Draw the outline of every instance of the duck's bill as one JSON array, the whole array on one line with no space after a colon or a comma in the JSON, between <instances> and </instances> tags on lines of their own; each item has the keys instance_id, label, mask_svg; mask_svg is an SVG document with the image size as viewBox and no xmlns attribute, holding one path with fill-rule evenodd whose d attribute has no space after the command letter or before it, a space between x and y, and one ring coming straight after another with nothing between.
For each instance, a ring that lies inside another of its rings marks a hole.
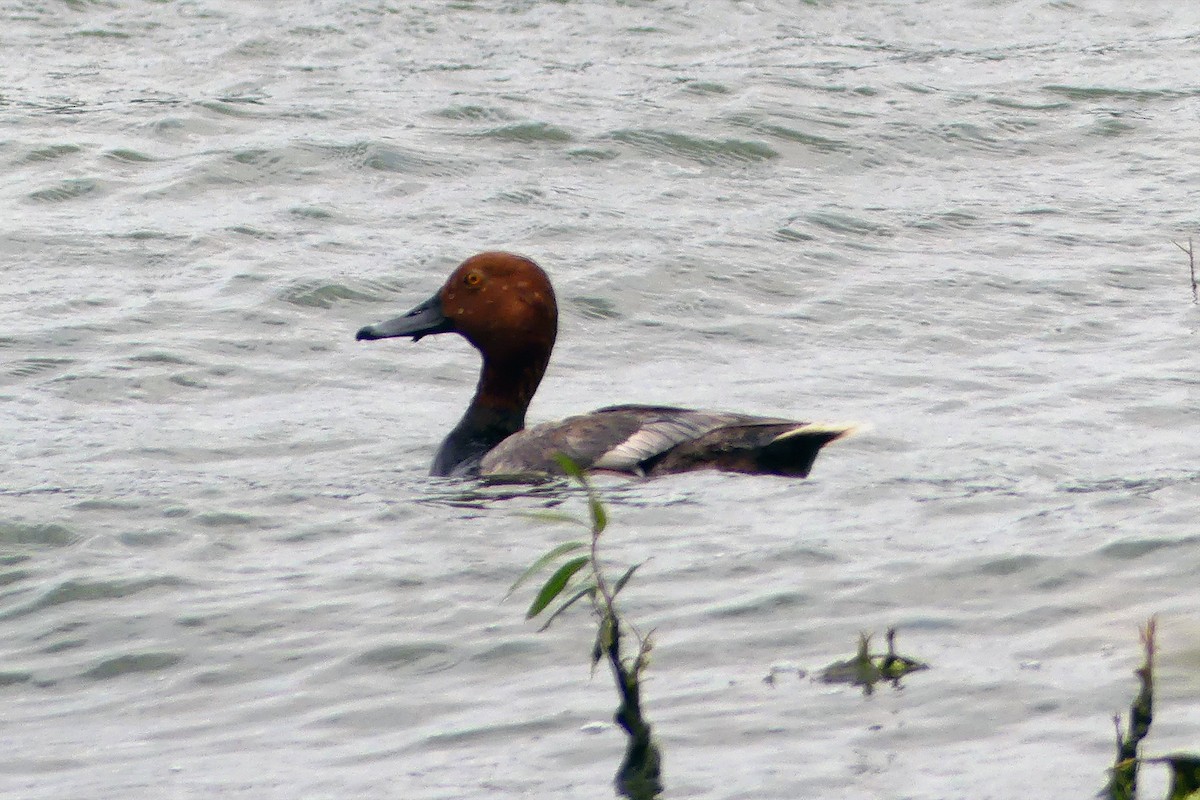
<instances>
[{"instance_id":1,"label":"duck's bill","mask_svg":"<svg viewBox=\"0 0 1200 800\"><path fill-rule=\"evenodd\" d=\"M440 298L436 295L414 308L404 315L387 321L361 328L356 335L356 340L374 340L378 339L410 336L415 342L427 335L454 331L453 323L443 313Z\"/></svg>"}]
</instances>

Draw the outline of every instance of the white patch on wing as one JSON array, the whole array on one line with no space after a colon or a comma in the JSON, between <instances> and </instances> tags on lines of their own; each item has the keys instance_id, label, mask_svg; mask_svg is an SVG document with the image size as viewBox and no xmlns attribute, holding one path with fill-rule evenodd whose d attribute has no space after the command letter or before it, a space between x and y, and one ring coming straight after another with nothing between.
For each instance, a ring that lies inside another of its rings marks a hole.
<instances>
[{"instance_id":1,"label":"white patch on wing","mask_svg":"<svg viewBox=\"0 0 1200 800\"><path fill-rule=\"evenodd\" d=\"M729 415L692 412L669 417L662 417L650 420L628 438L605 453L593 463L592 468L631 471L640 471L640 464L684 442L698 438L729 423Z\"/></svg>"}]
</instances>

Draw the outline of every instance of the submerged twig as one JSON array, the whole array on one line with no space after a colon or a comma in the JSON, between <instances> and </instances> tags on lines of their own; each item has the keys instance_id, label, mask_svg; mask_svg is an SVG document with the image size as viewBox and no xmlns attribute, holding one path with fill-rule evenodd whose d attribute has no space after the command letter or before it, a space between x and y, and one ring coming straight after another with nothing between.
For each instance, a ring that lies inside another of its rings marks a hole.
<instances>
[{"instance_id":1,"label":"submerged twig","mask_svg":"<svg viewBox=\"0 0 1200 800\"><path fill-rule=\"evenodd\" d=\"M1151 617L1139 632L1145 655L1143 665L1134 671L1140 682L1140 690L1131 707L1128 729L1122 734L1120 715L1114 717L1117 734L1117 756L1107 793L1112 800L1132 800L1136 799L1140 743L1149 734L1153 713L1153 669L1155 649L1156 617Z\"/></svg>"},{"instance_id":2,"label":"submerged twig","mask_svg":"<svg viewBox=\"0 0 1200 800\"><path fill-rule=\"evenodd\" d=\"M1192 238L1189 236L1187 248L1177 242L1172 242L1188 255L1191 281L1191 285L1193 296L1193 303L1200 303L1200 287L1197 282Z\"/></svg>"},{"instance_id":3,"label":"submerged twig","mask_svg":"<svg viewBox=\"0 0 1200 800\"><path fill-rule=\"evenodd\" d=\"M634 800L651 800L661 794L661 755L651 736L651 726L642 716L640 702L640 674L644 668L650 647L649 639L638 637L638 651L630 665L621 658L620 645L620 619L613 613L609 618L608 626L611 632L606 653L622 700L613 719L628 733L626 752L614 782L619 793Z\"/></svg>"}]
</instances>

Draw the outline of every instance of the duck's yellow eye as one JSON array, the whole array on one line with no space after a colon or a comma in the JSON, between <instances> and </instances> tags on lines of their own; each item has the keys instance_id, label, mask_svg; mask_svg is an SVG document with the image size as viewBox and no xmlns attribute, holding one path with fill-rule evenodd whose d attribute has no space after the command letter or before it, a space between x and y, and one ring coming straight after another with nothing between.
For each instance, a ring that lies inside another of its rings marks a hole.
<instances>
[{"instance_id":1,"label":"duck's yellow eye","mask_svg":"<svg viewBox=\"0 0 1200 800\"><path fill-rule=\"evenodd\" d=\"M464 279L465 284L472 287L478 286L482 281L481 276L476 272L469 272Z\"/></svg>"}]
</instances>

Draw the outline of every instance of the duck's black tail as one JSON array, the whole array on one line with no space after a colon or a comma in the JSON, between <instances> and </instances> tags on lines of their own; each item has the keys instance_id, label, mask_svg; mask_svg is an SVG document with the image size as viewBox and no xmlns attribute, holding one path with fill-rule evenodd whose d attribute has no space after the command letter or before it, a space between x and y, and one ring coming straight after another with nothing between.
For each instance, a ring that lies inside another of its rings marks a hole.
<instances>
[{"instance_id":1,"label":"duck's black tail","mask_svg":"<svg viewBox=\"0 0 1200 800\"><path fill-rule=\"evenodd\" d=\"M794 477L807 477L821 448L830 442L855 434L862 426L851 424L806 423L779 434L761 448L757 453L758 472Z\"/></svg>"},{"instance_id":2,"label":"duck's black tail","mask_svg":"<svg viewBox=\"0 0 1200 800\"><path fill-rule=\"evenodd\" d=\"M821 448L830 442L854 433L861 426L850 424L803 423L778 420L749 421L723 426L691 441L680 444L645 464L647 474L658 475L702 469L710 469L751 474L769 474L802 478L808 475Z\"/></svg>"}]
</instances>

